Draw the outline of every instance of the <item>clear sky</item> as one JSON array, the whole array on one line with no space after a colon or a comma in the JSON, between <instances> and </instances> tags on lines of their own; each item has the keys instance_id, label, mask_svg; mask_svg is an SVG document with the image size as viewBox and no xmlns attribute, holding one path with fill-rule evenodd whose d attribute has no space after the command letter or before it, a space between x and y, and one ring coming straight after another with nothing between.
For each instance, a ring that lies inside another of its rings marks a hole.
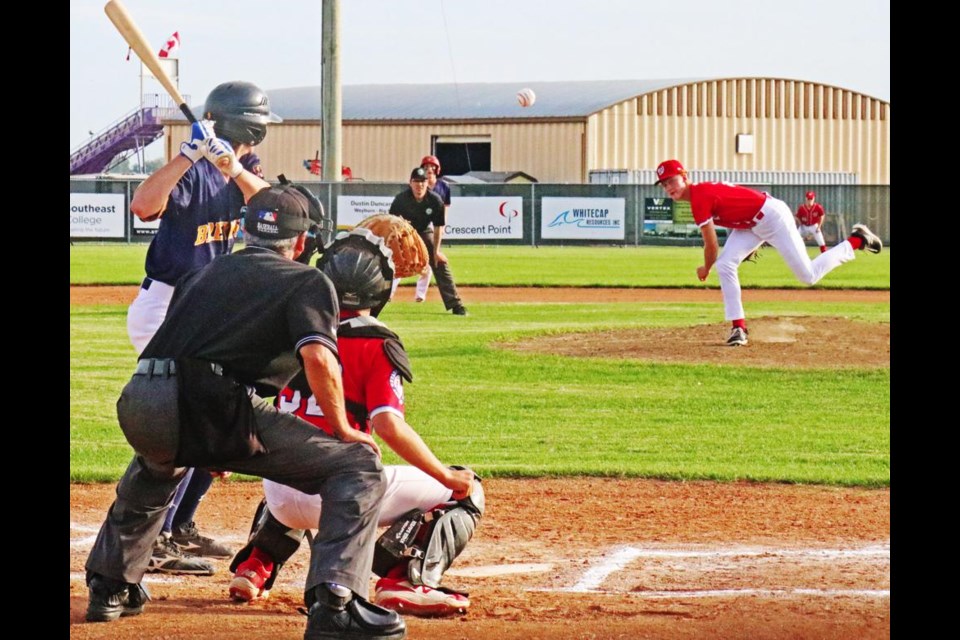
<instances>
[{"instance_id":1,"label":"clear sky","mask_svg":"<svg viewBox=\"0 0 960 640\"><path fill-rule=\"evenodd\" d=\"M890 0L525 0L341 0L341 84L510 82L542 81L754 76L802 79L846 88L890 101ZM321 84L321 0L122 0L156 51L174 31L180 32L180 90L193 105L202 104L210 90L223 81L248 80L267 90ZM135 53L126 62L127 46L102 9L107 0L70 0L70 147L74 148L139 107L141 82ZM165 93L159 83L146 79L143 93ZM153 144L149 157L160 153Z\"/></svg>"}]
</instances>

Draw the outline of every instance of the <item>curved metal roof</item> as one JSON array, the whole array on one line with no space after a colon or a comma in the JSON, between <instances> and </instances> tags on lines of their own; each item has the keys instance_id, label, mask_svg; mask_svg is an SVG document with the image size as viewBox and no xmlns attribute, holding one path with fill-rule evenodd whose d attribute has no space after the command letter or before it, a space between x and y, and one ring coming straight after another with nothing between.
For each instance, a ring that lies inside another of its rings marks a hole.
<instances>
[{"instance_id":1,"label":"curved metal roof","mask_svg":"<svg viewBox=\"0 0 960 640\"><path fill-rule=\"evenodd\" d=\"M508 119L570 117L584 117L632 97L669 87L709 79L692 78L686 79L577 81L443 84L394 84L342 85L342 120L415 120ZM272 110L286 120L321 120L321 86L267 89ZM523 108L517 103L516 93L526 87L533 89L537 98L532 106ZM202 112L202 106L193 112Z\"/></svg>"}]
</instances>

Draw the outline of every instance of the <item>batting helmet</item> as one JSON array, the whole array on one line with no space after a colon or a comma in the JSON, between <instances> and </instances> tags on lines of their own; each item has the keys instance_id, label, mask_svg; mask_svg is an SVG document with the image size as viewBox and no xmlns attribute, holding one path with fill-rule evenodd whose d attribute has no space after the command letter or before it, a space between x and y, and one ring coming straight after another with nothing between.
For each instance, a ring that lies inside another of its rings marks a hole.
<instances>
[{"instance_id":1,"label":"batting helmet","mask_svg":"<svg viewBox=\"0 0 960 640\"><path fill-rule=\"evenodd\" d=\"M336 289L341 309L355 310L381 308L390 297L394 272L392 252L385 244L383 238L374 234L369 229L357 227L349 232L339 232L333 242L326 246L317 266L332 282Z\"/></svg>"},{"instance_id":2,"label":"batting helmet","mask_svg":"<svg viewBox=\"0 0 960 640\"><path fill-rule=\"evenodd\" d=\"M421 167L428 165L432 165L436 167L436 171L438 175L441 171L441 166L439 161L437 157L432 155L428 155L423 157L420 163Z\"/></svg>"},{"instance_id":3,"label":"batting helmet","mask_svg":"<svg viewBox=\"0 0 960 640\"><path fill-rule=\"evenodd\" d=\"M252 83L240 81L221 83L210 92L204 106L204 118L215 121L214 131L217 136L235 144L242 143L254 146L260 143L266 137L266 124L283 122L281 118L271 111L268 97L264 91Z\"/></svg>"}]
</instances>

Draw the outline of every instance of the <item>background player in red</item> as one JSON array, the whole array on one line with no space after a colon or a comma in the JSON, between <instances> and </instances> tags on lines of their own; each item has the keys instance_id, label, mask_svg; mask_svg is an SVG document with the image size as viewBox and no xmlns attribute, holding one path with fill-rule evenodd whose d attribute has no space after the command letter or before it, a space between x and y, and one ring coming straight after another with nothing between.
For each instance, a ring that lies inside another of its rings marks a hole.
<instances>
[{"instance_id":1,"label":"background player in red","mask_svg":"<svg viewBox=\"0 0 960 640\"><path fill-rule=\"evenodd\" d=\"M412 381L412 372L399 338L371 313L388 299L394 266L382 239L366 229L356 228L349 233L341 233L325 250L317 266L331 279L340 301L341 317L337 338L349 423L366 434L373 431L410 465L384 466L387 488L382 500L378 526L394 526L378 540L373 569L382 578L376 583L375 604L415 615L443 615L465 610L471 603L465 594L440 587L441 576L471 538L485 507L482 487L470 469L444 466L405 419L403 380ZM235 600L248 601L268 595L281 566L296 552L305 531L322 527L322 498L264 479L265 502L255 519L249 544L230 563L234 576L229 593ZM302 373L276 396L279 410L291 413L330 433L330 429ZM409 532L409 539L398 547L393 545L399 533Z\"/></svg>"},{"instance_id":2,"label":"background player in red","mask_svg":"<svg viewBox=\"0 0 960 640\"><path fill-rule=\"evenodd\" d=\"M712 267L716 264L725 307L725 319L733 324L727 344L731 346L747 345L748 340L738 272L741 262L765 242L773 246L785 261L798 280L808 285L814 284L836 267L855 258L855 249L879 253L882 248L882 241L863 224L854 224L851 236L811 261L796 226L790 208L781 200L745 187L723 182L691 183L683 166L676 160L666 160L657 167L657 182L671 199L690 202L694 221L699 226L704 242L704 264L696 268L699 281L705 281ZM716 230L717 225L730 230L721 253Z\"/></svg>"},{"instance_id":3,"label":"background player in red","mask_svg":"<svg viewBox=\"0 0 960 640\"><path fill-rule=\"evenodd\" d=\"M811 236L817 243L822 254L827 250L822 232L822 226L825 216L825 212L821 204L815 202L816 195L814 191L809 191L805 195L806 199L805 203L800 204L797 210L795 217L801 238L805 239Z\"/></svg>"},{"instance_id":4,"label":"background player in red","mask_svg":"<svg viewBox=\"0 0 960 640\"><path fill-rule=\"evenodd\" d=\"M165 319L178 279L186 273L209 263L219 256L231 253L240 227L240 209L251 196L270 184L263 180L259 157L252 151L266 136L267 124L281 121L271 110L266 94L253 83L235 81L220 84L210 92L204 106L204 121L193 125L190 140L183 143L178 154L144 181L135 191L130 205L132 212L144 221L159 219L161 224L148 249L145 264L146 277L127 314L128 335L139 356ZM233 549L199 533L194 521L195 511L213 481L209 473L190 469L181 482L154 547L149 570L157 572L213 575L214 569L210 563L192 556L231 557ZM215 158L229 156L231 161L224 173L215 166Z\"/></svg>"}]
</instances>

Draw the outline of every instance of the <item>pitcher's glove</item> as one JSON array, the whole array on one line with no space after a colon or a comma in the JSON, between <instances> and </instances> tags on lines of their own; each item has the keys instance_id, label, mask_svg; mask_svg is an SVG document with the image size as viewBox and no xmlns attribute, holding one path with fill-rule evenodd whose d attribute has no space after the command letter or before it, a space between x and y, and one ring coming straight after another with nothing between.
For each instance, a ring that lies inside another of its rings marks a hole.
<instances>
[{"instance_id":1,"label":"pitcher's glove","mask_svg":"<svg viewBox=\"0 0 960 640\"><path fill-rule=\"evenodd\" d=\"M401 217L389 214L376 214L366 218L355 226L368 229L373 233L383 238L387 247L391 249L395 268L394 278L404 278L420 274L429 263L429 255L425 243L408 221Z\"/></svg>"},{"instance_id":2,"label":"pitcher's glove","mask_svg":"<svg viewBox=\"0 0 960 640\"><path fill-rule=\"evenodd\" d=\"M754 250L744 258L744 261L748 261L756 264L761 256L760 250L769 245L766 243L762 243L761 246Z\"/></svg>"}]
</instances>

